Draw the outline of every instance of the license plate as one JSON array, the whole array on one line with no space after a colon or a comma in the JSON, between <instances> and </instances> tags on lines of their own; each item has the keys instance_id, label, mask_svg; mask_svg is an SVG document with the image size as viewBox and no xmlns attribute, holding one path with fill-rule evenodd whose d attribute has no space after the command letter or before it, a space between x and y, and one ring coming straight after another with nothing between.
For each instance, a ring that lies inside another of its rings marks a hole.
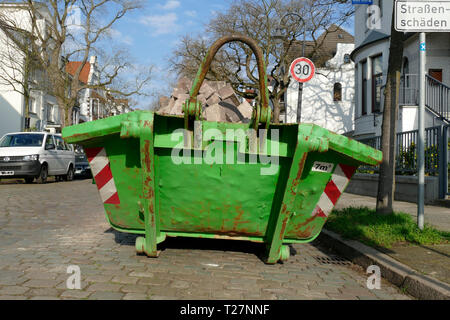
<instances>
[{"instance_id":1,"label":"license plate","mask_svg":"<svg viewBox=\"0 0 450 320\"><path fill-rule=\"evenodd\" d=\"M0 176L10 176L14 175L14 171L0 171Z\"/></svg>"},{"instance_id":2,"label":"license plate","mask_svg":"<svg viewBox=\"0 0 450 320\"><path fill-rule=\"evenodd\" d=\"M82 170L76 170L75 173L78 174L82 172Z\"/></svg>"}]
</instances>

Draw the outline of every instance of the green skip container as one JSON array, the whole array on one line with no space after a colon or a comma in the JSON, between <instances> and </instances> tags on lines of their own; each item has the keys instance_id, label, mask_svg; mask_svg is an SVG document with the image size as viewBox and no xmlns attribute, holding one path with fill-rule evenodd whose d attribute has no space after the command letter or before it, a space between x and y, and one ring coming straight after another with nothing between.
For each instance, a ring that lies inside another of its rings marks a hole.
<instances>
[{"instance_id":1,"label":"green skip container","mask_svg":"<svg viewBox=\"0 0 450 320\"><path fill-rule=\"evenodd\" d=\"M64 128L62 134L65 142L78 144L84 147L110 225L118 231L144 235L136 238L136 251L152 257L158 257L157 244L169 237L188 237L245 240L264 243L266 247L266 263L275 263L289 259L289 243L309 243L319 235L330 213L359 165L378 165L382 159L382 152L313 124L270 124L271 112L268 102L267 78L262 52L253 39L236 35L219 39L213 44L201 66L183 109L184 116L163 115L149 111L136 111ZM222 45L232 41L239 41L248 44L257 58L260 84L260 100L249 123L228 123L201 120L202 107L197 100L197 95L215 54Z\"/></svg>"}]
</instances>

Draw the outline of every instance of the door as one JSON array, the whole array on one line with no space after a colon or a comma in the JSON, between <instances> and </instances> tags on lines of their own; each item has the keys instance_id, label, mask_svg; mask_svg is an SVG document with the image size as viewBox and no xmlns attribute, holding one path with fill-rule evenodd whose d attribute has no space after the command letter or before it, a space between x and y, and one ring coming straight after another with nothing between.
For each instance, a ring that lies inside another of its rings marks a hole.
<instances>
[{"instance_id":1,"label":"door","mask_svg":"<svg viewBox=\"0 0 450 320\"><path fill-rule=\"evenodd\" d=\"M432 77L440 82L442 82L442 69L429 69L428 74Z\"/></svg>"},{"instance_id":2,"label":"door","mask_svg":"<svg viewBox=\"0 0 450 320\"><path fill-rule=\"evenodd\" d=\"M63 140L60 136L55 135L54 137L56 146L56 156L57 160L58 174L63 174L67 173L68 163L68 156L65 144Z\"/></svg>"},{"instance_id":3,"label":"door","mask_svg":"<svg viewBox=\"0 0 450 320\"><path fill-rule=\"evenodd\" d=\"M46 138L44 156L45 156L44 160L47 162L48 166L48 173L49 175L53 175L58 174L58 169L57 156L56 145L52 135L48 134Z\"/></svg>"}]
</instances>

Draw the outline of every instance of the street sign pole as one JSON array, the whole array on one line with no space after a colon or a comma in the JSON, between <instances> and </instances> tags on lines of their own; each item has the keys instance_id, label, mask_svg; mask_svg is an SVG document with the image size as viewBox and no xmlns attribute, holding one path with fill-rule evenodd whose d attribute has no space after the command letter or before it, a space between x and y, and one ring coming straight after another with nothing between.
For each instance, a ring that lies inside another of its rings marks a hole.
<instances>
[{"instance_id":1,"label":"street sign pole","mask_svg":"<svg viewBox=\"0 0 450 320\"><path fill-rule=\"evenodd\" d=\"M418 196L417 219L418 226L421 231L424 227L424 181L425 177L424 158L424 145L425 127L424 123L425 111L425 83L426 61L426 37L425 32L420 32L419 37L419 100L418 133Z\"/></svg>"},{"instance_id":2,"label":"street sign pole","mask_svg":"<svg viewBox=\"0 0 450 320\"><path fill-rule=\"evenodd\" d=\"M313 77L315 73L315 67L313 62L309 59L305 57L301 57L296 59L290 64L289 71L292 79L299 83L298 92L298 98L297 109L295 114L292 118L288 118L288 110L286 107L286 123L299 123L301 120L301 109L303 105L302 97L303 91L303 83L310 81ZM304 52L304 47L302 51Z\"/></svg>"}]
</instances>

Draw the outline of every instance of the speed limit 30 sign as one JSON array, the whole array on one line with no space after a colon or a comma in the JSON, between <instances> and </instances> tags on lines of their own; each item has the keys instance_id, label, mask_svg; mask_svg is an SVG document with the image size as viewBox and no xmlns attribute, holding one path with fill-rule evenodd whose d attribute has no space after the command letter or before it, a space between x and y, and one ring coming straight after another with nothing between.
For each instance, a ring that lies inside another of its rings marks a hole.
<instances>
[{"instance_id":1,"label":"speed limit 30 sign","mask_svg":"<svg viewBox=\"0 0 450 320\"><path fill-rule=\"evenodd\" d=\"M297 81L303 83L307 82L312 79L315 73L315 67L313 63L310 59L303 57L299 58L298 58L293 61L290 67L290 72L293 78Z\"/></svg>"}]
</instances>

